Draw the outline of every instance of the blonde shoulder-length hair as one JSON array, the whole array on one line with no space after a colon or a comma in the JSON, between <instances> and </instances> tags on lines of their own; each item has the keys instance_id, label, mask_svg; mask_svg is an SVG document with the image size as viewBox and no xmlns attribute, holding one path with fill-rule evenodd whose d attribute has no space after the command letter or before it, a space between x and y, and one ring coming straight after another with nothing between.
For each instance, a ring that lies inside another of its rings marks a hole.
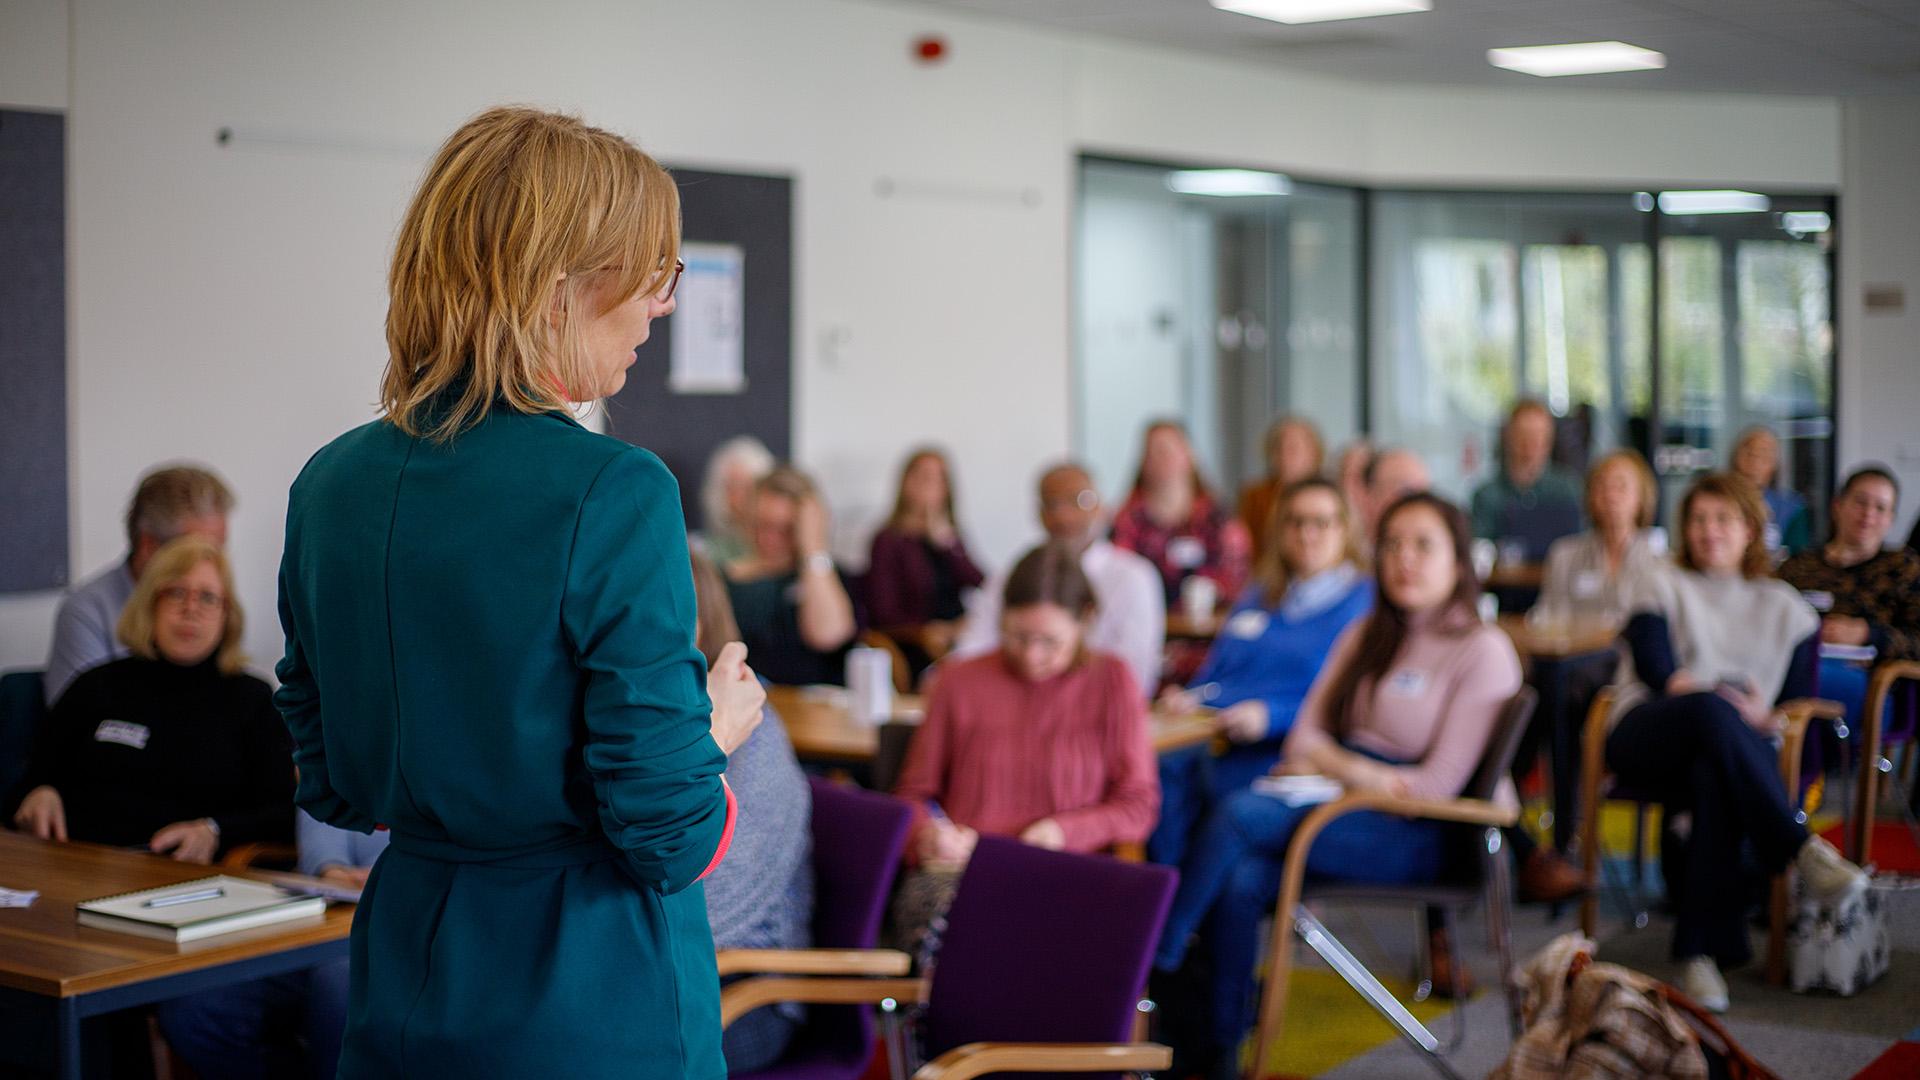
<instances>
[{"instance_id":1,"label":"blonde shoulder-length hair","mask_svg":"<svg viewBox=\"0 0 1920 1080\"><path fill-rule=\"evenodd\" d=\"M150 559L117 623L117 638L136 655L148 659L158 659L155 643L155 612L162 591L175 584L203 562L212 563L221 580L225 600L222 638L215 654L219 671L229 675L241 673L247 658L240 648L244 632L244 615L236 595L231 566L223 550L208 539L188 534L163 545Z\"/></svg>"},{"instance_id":2,"label":"blonde shoulder-length hair","mask_svg":"<svg viewBox=\"0 0 1920 1080\"><path fill-rule=\"evenodd\" d=\"M661 165L622 137L587 125L574 117L523 107L503 107L479 114L456 131L436 153L400 227L390 273L386 335L390 354L380 393L385 418L406 433L446 440L479 422L498 401L522 413L553 411L599 394L581 339L583 323L622 302L665 286L680 248L680 209L677 188Z\"/></svg>"}]
</instances>

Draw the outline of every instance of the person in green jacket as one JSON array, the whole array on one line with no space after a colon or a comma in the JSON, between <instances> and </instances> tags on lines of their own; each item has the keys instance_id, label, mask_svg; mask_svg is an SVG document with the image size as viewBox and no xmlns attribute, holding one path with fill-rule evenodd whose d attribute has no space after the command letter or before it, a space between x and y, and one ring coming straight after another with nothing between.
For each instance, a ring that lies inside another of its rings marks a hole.
<instances>
[{"instance_id":1,"label":"person in green jacket","mask_svg":"<svg viewBox=\"0 0 1920 1080\"><path fill-rule=\"evenodd\" d=\"M734 642L710 673L694 643L695 603L677 484L653 453L581 428L568 406L616 392L652 320L671 313L678 272L678 195L665 170L627 141L568 117L526 109L494 109L467 122L438 152L401 226L391 274L382 418L344 434L314 455L291 489L279 597L286 644L276 701L294 738L299 804L320 821L352 830L390 829L391 844L370 875L352 931L348 1014L341 1077L723 1077L715 960L700 881L721 860L732 832L735 800L722 782L727 756L757 725L765 695Z\"/></svg>"},{"instance_id":2,"label":"person in green jacket","mask_svg":"<svg viewBox=\"0 0 1920 1080\"><path fill-rule=\"evenodd\" d=\"M1471 495L1471 518L1474 536L1524 548L1524 561L1540 563L1552 541L1579 531L1582 524L1582 486L1577 476L1551 462L1555 436L1555 420L1545 404L1535 399L1522 399L1513 406L1502 430L1500 469Z\"/></svg>"}]
</instances>

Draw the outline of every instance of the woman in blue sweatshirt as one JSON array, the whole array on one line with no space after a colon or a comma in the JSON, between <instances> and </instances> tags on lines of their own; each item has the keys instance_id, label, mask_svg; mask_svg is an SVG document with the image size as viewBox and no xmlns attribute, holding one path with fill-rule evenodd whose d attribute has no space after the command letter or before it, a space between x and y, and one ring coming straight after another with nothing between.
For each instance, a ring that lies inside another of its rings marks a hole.
<instances>
[{"instance_id":1,"label":"woman in blue sweatshirt","mask_svg":"<svg viewBox=\"0 0 1920 1080\"><path fill-rule=\"evenodd\" d=\"M1281 743L1339 633L1373 608L1374 586L1359 568L1358 544L1349 509L1335 484L1315 477L1289 486L1277 501L1268 533L1274 540L1260 556L1253 582L1235 605L1190 687L1163 694L1162 707L1184 709L1203 706L1218 709L1221 728L1232 746L1223 754L1209 759L1204 747L1191 754L1163 756L1161 770L1163 800L1160 822L1149 848L1154 862L1178 864L1196 825L1212 805L1269 771L1279 758Z\"/></svg>"}]
</instances>

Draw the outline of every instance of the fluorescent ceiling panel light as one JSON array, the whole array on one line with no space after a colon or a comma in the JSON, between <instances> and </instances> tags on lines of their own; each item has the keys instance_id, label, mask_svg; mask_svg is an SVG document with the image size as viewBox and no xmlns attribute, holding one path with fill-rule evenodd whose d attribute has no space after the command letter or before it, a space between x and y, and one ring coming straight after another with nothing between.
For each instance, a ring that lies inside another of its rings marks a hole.
<instances>
[{"instance_id":1,"label":"fluorescent ceiling panel light","mask_svg":"<svg viewBox=\"0 0 1920 1080\"><path fill-rule=\"evenodd\" d=\"M1167 175L1167 187L1175 193L1216 196L1275 196L1288 194L1292 188L1288 179L1285 175L1261 171L1238 169L1177 170Z\"/></svg>"},{"instance_id":2,"label":"fluorescent ceiling panel light","mask_svg":"<svg viewBox=\"0 0 1920 1080\"><path fill-rule=\"evenodd\" d=\"M1215 8L1290 25L1431 11L1432 0L1209 0Z\"/></svg>"},{"instance_id":3,"label":"fluorescent ceiling panel light","mask_svg":"<svg viewBox=\"0 0 1920 1080\"><path fill-rule=\"evenodd\" d=\"M1674 216L1765 212L1770 209L1770 199L1762 194L1737 190L1694 190L1690 191L1668 191L1658 194L1658 205L1661 213Z\"/></svg>"},{"instance_id":4,"label":"fluorescent ceiling panel light","mask_svg":"<svg viewBox=\"0 0 1920 1080\"><path fill-rule=\"evenodd\" d=\"M1667 62L1664 54L1617 41L1604 41L1525 47L1495 48L1488 51L1488 60L1494 66L1542 77L1555 77L1665 68Z\"/></svg>"},{"instance_id":5,"label":"fluorescent ceiling panel light","mask_svg":"<svg viewBox=\"0 0 1920 1080\"><path fill-rule=\"evenodd\" d=\"M1831 216L1824 212L1812 211L1810 212L1785 212L1781 214L1781 227L1787 232L1799 234L1823 233L1831 228Z\"/></svg>"}]
</instances>

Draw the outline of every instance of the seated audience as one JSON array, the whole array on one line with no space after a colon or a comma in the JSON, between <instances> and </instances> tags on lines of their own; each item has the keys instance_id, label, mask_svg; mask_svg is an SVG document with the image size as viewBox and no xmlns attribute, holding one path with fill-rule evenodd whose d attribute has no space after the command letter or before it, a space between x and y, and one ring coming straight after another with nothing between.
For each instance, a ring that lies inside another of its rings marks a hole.
<instances>
[{"instance_id":1,"label":"seated audience","mask_svg":"<svg viewBox=\"0 0 1920 1080\"><path fill-rule=\"evenodd\" d=\"M1547 554L1541 594L1534 610L1547 620L1625 621L1624 597L1628 585L1636 578L1663 563L1663 556L1655 552L1648 536L1658 500L1656 480L1642 455L1626 448L1604 455L1588 472L1584 510L1592 526L1584 532L1554 541Z\"/></svg>"},{"instance_id":2,"label":"seated audience","mask_svg":"<svg viewBox=\"0 0 1920 1080\"><path fill-rule=\"evenodd\" d=\"M1046 470L1038 484L1038 516L1049 540L1079 552L1080 566L1093 588L1097 611L1085 637L1088 649L1117 656L1127 664L1143 694L1150 694L1158 682L1164 644L1165 609L1160 576L1152 564L1137 554L1115 546L1103 536L1100 497L1087 470L1078 464L1064 463ZM952 657L978 656L999 649L1002 599L1008 576L1003 571L975 594Z\"/></svg>"},{"instance_id":3,"label":"seated audience","mask_svg":"<svg viewBox=\"0 0 1920 1080\"><path fill-rule=\"evenodd\" d=\"M1703 476L1680 502L1677 564L1636 580L1628 596L1630 654L1623 659L1605 753L1606 766L1626 784L1663 794L1667 831L1668 891L1676 916L1672 955L1685 964L1683 990L1705 1008L1723 1012L1729 1003L1723 971L1750 958L1746 916L1755 891L1743 887L1746 852L1766 875L1795 865L1810 896L1830 898L1864 884L1863 874L1797 821L1779 774L1772 738L1781 728L1775 702L1810 689L1811 670L1793 670L1798 646L1818 629L1819 620L1794 588L1770 577L1771 560L1761 539L1767 513L1753 485L1737 474Z\"/></svg>"},{"instance_id":4,"label":"seated audience","mask_svg":"<svg viewBox=\"0 0 1920 1080\"><path fill-rule=\"evenodd\" d=\"M696 535L701 549L717 564L722 566L747 556L752 546L749 516L757 482L773 470L777 463L774 456L758 438L741 434L724 442L709 457L701 488L702 529Z\"/></svg>"},{"instance_id":5,"label":"seated audience","mask_svg":"<svg viewBox=\"0 0 1920 1080\"><path fill-rule=\"evenodd\" d=\"M1025 555L1009 574L1003 597L999 651L942 665L926 702L926 717L913 738L895 793L915 806L907 858L911 870L895 901L895 932L903 948L916 949L927 926L945 910L980 833L1008 836L1048 849L1091 852L1148 838L1160 801L1144 699L1124 661L1089 649L1084 641L1095 611L1095 595L1073 548L1053 542Z\"/></svg>"},{"instance_id":6,"label":"seated audience","mask_svg":"<svg viewBox=\"0 0 1920 1080\"><path fill-rule=\"evenodd\" d=\"M915 677L952 648L964 609L962 590L980 587L985 578L968 554L958 527L950 466L939 450L920 449L911 454L903 468L893 509L887 522L873 537L865 586L868 621L901 645Z\"/></svg>"},{"instance_id":7,"label":"seated audience","mask_svg":"<svg viewBox=\"0 0 1920 1080\"><path fill-rule=\"evenodd\" d=\"M1273 420L1264 437L1264 451L1268 472L1266 476L1246 486L1240 494L1238 516L1250 535L1252 550L1257 553L1267 551L1273 538L1267 530L1275 504L1287 487L1320 474L1325 464L1325 451L1319 432L1309 420L1293 416L1283 416Z\"/></svg>"},{"instance_id":8,"label":"seated audience","mask_svg":"<svg viewBox=\"0 0 1920 1080\"><path fill-rule=\"evenodd\" d=\"M225 484L211 472L197 467L177 466L157 469L141 479L124 517L130 549L122 561L75 587L62 601L56 613L51 650L44 677L45 701L50 707L80 672L128 655L128 650L116 637L116 626L137 582L154 553L167 542L184 535L202 536L223 547L227 536L227 517L235 501Z\"/></svg>"},{"instance_id":9,"label":"seated audience","mask_svg":"<svg viewBox=\"0 0 1920 1080\"><path fill-rule=\"evenodd\" d=\"M728 758L726 778L739 806L728 856L704 880L706 903L715 949L796 949L810 947L814 887L810 830L811 794L780 716L768 705L759 726ZM782 1056L804 1017L799 1005L785 1004L752 1010L724 1029L722 1048L730 1074L766 1069ZM740 636L724 585L713 565L696 550L691 557L697 610L696 644L712 667L723 647Z\"/></svg>"},{"instance_id":10,"label":"seated audience","mask_svg":"<svg viewBox=\"0 0 1920 1080\"><path fill-rule=\"evenodd\" d=\"M1236 603L1189 689L1169 688L1162 698L1164 708L1184 712L1199 706L1213 707L1232 747L1216 758L1204 747L1161 758L1162 810L1149 850L1153 861L1177 866L1184 854L1190 832L1210 807L1271 769L1308 691L1341 631L1373 608L1373 581L1358 566L1357 531L1334 483L1315 477L1289 486L1273 509L1275 542L1260 555L1254 581Z\"/></svg>"},{"instance_id":11,"label":"seated audience","mask_svg":"<svg viewBox=\"0 0 1920 1080\"><path fill-rule=\"evenodd\" d=\"M1528 562L1539 562L1553 541L1577 531L1580 525L1580 497L1575 477L1553 463L1554 419L1547 407L1537 400L1523 400L1514 405L1501 435L1502 461L1498 473L1474 492L1471 504L1474 536L1506 543L1517 542L1524 546Z\"/></svg>"},{"instance_id":12,"label":"seated audience","mask_svg":"<svg viewBox=\"0 0 1920 1080\"><path fill-rule=\"evenodd\" d=\"M1730 460L1731 470L1745 478L1757 488L1763 498L1768 517L1762 540L1766 550L1790 555L1805 549L1811 542L1811 522L1806 502L1797 492L1776 486L1780 462L1780 443L1774 432L1766 425L1754 425L1743 431L1735 443Z\"/></svg>"},{"instance_id":13,"label":"seated audience","mask_svg":"<svg viewBox=\"0 0 1920 1080\"><path fill-rule=\"evenodd\" d=\"M828 515L812 481L794 468L781 466L757 482L751 507L752 551L724 567L728 596L756 672L775 685L844 684L844 654L858 630L852 604L828 551Z\"/></svg>"},{"instance_id":14,"label":"seated audience","mask_svg":"<svg viewBox=\"0 0 1920 1080\"><path fill-rule=\"evenodd\" d=\"M1873 647L1876 660L1920 660L1920 555L1909 549L1884 546L1898 507L1898 484L1890 471L1880 466L1868 466L1851 472L1831 504L1832 536L1826 544L1799 552L1780 567L1779 576L1807 597L1821 614L1821 641L1837 645ZM1846 703L1850 723L1860 724L1868 674L1864 665L1840 659L1822 659L1819 676L1819 697Z\"/></svg>"},{"instance_id":15,"label":"seated audience","mask_svg":"<svg viewBox=\"0 0 1920 1080\"><path fill-rule=\"evenodd\" d=\"M266 683L242 671L242 618L226 556L213 541L186 535L155 551L118 622L118 638L133 655L82 673L55 704L33 754L14 824L37 837L141 848L185 862L209 864L227 847L248 842L292 840L294 779L290 741Z\"/></svg>"},{"instance_id":16,"label":"seated audience","mask_svg":"<svg viewBox=\"0 0 1920 1080\"><path fill-rule=\"evenodd\" d=\"M1111 537L1117 546L1140 554L1154 564L1161 574L1166 605L1178 604L1183 581L1196 574L1214 580L1219 598L1236 597L1247 581L1252 544L1244 526L1220 507L1201 475L1185 430L1174 421L1158 421L1148 426L1140 465L1129 496L1116 514Z\"/></svg>"},{"instance_id":17,"label":"seated audience","mask_svg":"<svg viewBox=\"0 0 1920 1080\"><path fill-rule=\"evenodd\" d=\"M1407 495L1429 491L1431 487L1431 472L1423 459L1408 449L1384 448L1370 455L1362 475L1362 500L1358 507L1361 518L1363 554L1371 559L1373 539L1377 535L1379 523L1385 511Z\"/></svg>"},{"instance_id":18,"label":"seated audience","mask_svg":"<svg viewBox=\"0 0 1920 1080\"><path fill-rule=\"evenodd\" d=\"M1372 445L1365 438L1356 438L1345 446L1337 456L1333 476L1345 501L1362 526L1361 535L1363 551L1371 542L1367 528L1370 512L1366 498L1366 474L1374 454Z\"/></svg>"},{"instance_id":19,"label":"seated audience","mask_svg":"<svg viewBox=\"0 0 1920 1080\"><path fill-rule=\"evenodd\" d=\"M315 968L171 999L156 1006L156 1018L170 1046L202 1080L265 1080L270 1077L308 1075L317 1080L330 1080L336 1075L347 1010L350 961L341 959ZM363 890L371 869L388 844L389 834L383 830L364 835L324 824L297 810L298 871L343 889Z\"/></svg>"},{"instance_id":20,"label":"seated audience","mask_svg":"<svg viewBox=\"0 0 1920 1080\"><path fill-rule=\"evenodd\" d=\"M1436 799L1457 797L1471 780L1500 716L1522 683L1519 661L1505 633L1479 620L1467 518L1452 503L1418 492L1386 509L1377 538L1376 605L1372 613L1343 632L1299 711L1276 772L1329 776L1351 791ZM1236 1075L1237 1049L1251 1021L1253 978L1261 925L1276 904L1285 852L1298 826L1313 811L1250 789L1231 796L1211 815L1187 861L1154 964L1162 974L1179 970L1203 921L1210 924L1212 1023L1210 1057L1215 1076ZM1381 884L1422 882L1440 877L1455 846L1448 825L1378 812L1359 812L1340 817L1317 836L1307 868L1316 877ZM1444 929L1434 929L1437 971L1447 955Z\"/></svg>"}]
</instances>

